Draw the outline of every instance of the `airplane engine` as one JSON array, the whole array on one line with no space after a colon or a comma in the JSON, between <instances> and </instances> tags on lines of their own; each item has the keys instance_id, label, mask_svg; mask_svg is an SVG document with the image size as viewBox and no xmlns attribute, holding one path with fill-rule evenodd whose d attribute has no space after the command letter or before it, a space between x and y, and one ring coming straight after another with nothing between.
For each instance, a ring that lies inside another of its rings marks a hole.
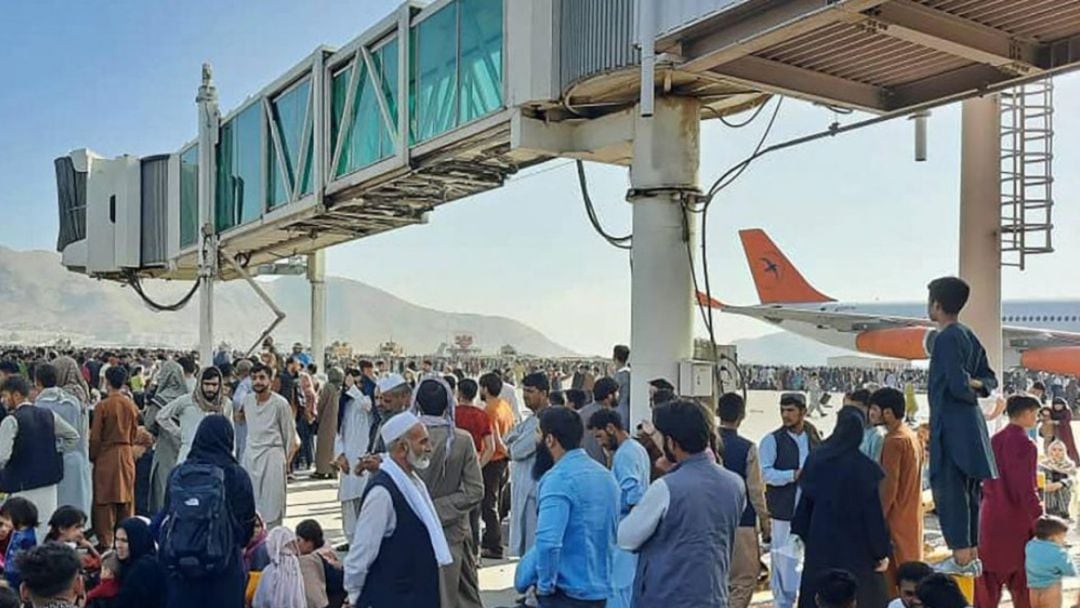
<instances>
[{"instance_id":1,"label":"airplane engine","mask_svg":"<svg viewBox=\"0 0 1080 608\"><path fill-rule=\"evenodd\" d=\"M856 347L858 351L873 355L912 360L929 358L933 340L937 333L934 329L927 327L904 327L896 328L864 331L856 336Z\"/></svg>"},{"instance_id":2,"label":"airplane engine","mask_svg":"<svg viewBox=\"0 0 1080 608\"><path fill-rule=\"evenodd\" d=\"M1031 370L1070 375L1080 375L1080 346L1067 346L1065 347L1053 347L1033 349L1022 352L1020 358L1021 367Z\"/></svg>"}]
</instances>

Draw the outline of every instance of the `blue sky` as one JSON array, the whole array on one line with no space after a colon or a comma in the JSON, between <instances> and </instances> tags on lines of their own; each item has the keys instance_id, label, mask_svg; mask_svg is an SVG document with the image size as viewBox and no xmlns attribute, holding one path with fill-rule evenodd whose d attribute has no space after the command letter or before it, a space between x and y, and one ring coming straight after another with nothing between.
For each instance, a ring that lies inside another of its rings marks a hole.
<instances>
[{"instance_id":1,"label":"blue sky","mask_svg":"<svg viewBox=\"0 0 1080 608\"><path fill-rule=\"evenodd\" d=\"M17 249L53 249L57 220L52 159L72 149L87 146L107 155L171 152L196 135L195 95L202 61L212 61L223 110L228 111L321 45L341 46L398 6L388 1L138 2L132 0L86 3L42 0L5 4L0 24L7 84L0 89L0 223L0 244ZM759 161L713 205L708 228L709 256L714 294L731 303L755 303L756 296L737 237L739 228L764 227L819 289L841 300L921 300L928 278L956 270L959 178L959 106L936 110L930 122L930 161L912 162L912 126L902 120L775 154ZM629 337L629 265L626 253L613 249L593 233L585 217L572 166L558 160L514 178L508 187L439 208L428 223L337 247L328 252L329 272L370 283L416 303L438 309L510 316L528 323L578 351L599 353ZM1080 105L1080 75L1057 80L1056 254L1033 259L1028 271L1004 270L1005 297L1080 297L1080 169L1080 115L1063 110ZM752 150L764 122L738 131L712 121L703 123L701 178L705 185ZM614 232L628 232L631 209L623 199L628 184L625 169L591 165L588 171L601 220ZM788 99L780 113L771 142L822 129L837 118L828 110ZM721 316L718 337L727 340L771 331L755 321Z\"/></svg>"}]
</instances>

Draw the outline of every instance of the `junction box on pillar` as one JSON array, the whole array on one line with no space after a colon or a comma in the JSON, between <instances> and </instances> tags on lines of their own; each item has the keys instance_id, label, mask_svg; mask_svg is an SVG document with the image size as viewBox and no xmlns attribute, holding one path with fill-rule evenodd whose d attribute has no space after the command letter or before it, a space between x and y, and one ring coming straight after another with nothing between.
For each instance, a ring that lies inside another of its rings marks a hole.
<instances>
[{"instance_id":1,"label":"junction box on pillar","mask_svg":"<svg viewBox=\"0 0 1080 608\"><path fill-rule=\"evenodd\" d=\"M997 94L963 101L962 108L961 189L959 234L959 274L971 287L970 299L961 316L964 323L971 327L984 346L990 366L1000 378L1003 371L1003 355L1001 309L1001 189L1000 185L1001 129L1000 99Z\"/></svg>"},{"instance_id":2,"label":"junction box on pillar","mask_svg":"<svg viewBox=\"0 0 1080 608\"><path fill-rule=\"evenodd\" d=\"M700 102L696 99L680 97L657 97L651 118L636 114L630 173L631 189L626 197L633 207L631 326L631 424L650 417L648 381L663 377L674 384L679 381L680 362L691 359L693 354L693 283L691 262L695 249L695 215L685 210L684 200L701 193L698 186Z\"/></svg>"}]
</instances>

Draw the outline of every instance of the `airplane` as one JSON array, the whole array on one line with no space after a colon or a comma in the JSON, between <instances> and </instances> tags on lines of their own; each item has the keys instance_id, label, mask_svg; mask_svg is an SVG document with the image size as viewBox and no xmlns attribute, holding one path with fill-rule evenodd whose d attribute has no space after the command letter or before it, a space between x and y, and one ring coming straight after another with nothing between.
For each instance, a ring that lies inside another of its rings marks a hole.
<instances>
[{"instance_id":1,"label":"airplane","mask_svg":"<svg viewBox=\"0 0 1080 608\"><path fill-rule=\"evenodd\" d=\"M825 344L867 354L909 360L928 359L937 330L927 316L926 302L868 303L840 303L813 287L762 229L745 229L739 234L760 301L760 305L732 306L698 293L698 302L726 313L751 317ZM1002 302L1003 346L1006 367L1021 367L1036 371L1080 376L1080 300L1011 300Z\"/></svg>"}]
</instances>

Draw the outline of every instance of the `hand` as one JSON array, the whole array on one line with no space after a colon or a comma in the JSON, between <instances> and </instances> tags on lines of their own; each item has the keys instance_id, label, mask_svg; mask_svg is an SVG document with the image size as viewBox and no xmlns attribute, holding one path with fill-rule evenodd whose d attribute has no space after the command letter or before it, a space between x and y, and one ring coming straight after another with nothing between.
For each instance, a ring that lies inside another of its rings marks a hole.
<instances>
[{"instance_id":1,"label":"hand","mask_svg":"<svg viewBox=\"0 0 1080 608\"><path fill-rule=\"evenodd\" d=\"M1062 488L1062 484L1059 482L1051 482L1046 485L1045 490L1049 492L1056 492Z\"/></svg>"},{"instance_id":2,"label":"hand","mask_svg":"<svg viewBox=\"0 0 1080 608\"><path fill-rule=\"evenodd\" d=\"M802 469L797 469L794 473L793 477L794 481L798 481L801 477Z\"/></svg>"},{"instance_id":3,"label":"hand","mask_svg":"<svg viewBox=\"0 0 1080 608\"><path fill-rule=\"evenodd\" d=\"M347 474L349 471L349 465L348 460L345 454L341 454L335 459L334 466L343 473Z\"/></svg>"},{"instance_id":4,"label":"hand","mask_svg":"<svg viewBox=\"0 0 1080 608\"><path fill-rule=\"evenodd\" d=\"M874 571L881 573L886 572L889 566L889 558L887 557L879 561Z\"/></svg>"},{"instance_id":5,"label":"hand","mask_svg":"<svg viewBox=\"0 0 1080 608\"><path fill-rule=\"evenodd\" d=\"M651 421L644 421L639 424L642 431L646 434L652 436L655 432L655 428Z\"/></svg>"},{"instance_id":6,"label":"hand","mask_svg":"<svg viewBox=\"0 0 1080 608\"><path fill-rule=\"evenodd\" d=\"M377 455L369 455L360 459L354 470L354 474L359 475L365 472L375 472L379 470L381 462L381 456Z\"/></svg>"},{"instance_id":7,"label":"hand","mask_svg":"<svg viewBox=\"0 0 1080 608\"><path fill-rule=\"evenodd\" d=\"M983 383L979 380L974 378L969 380L969 387L975 390L981 390L983 387Z\"/></svg>"}]
</instances>

